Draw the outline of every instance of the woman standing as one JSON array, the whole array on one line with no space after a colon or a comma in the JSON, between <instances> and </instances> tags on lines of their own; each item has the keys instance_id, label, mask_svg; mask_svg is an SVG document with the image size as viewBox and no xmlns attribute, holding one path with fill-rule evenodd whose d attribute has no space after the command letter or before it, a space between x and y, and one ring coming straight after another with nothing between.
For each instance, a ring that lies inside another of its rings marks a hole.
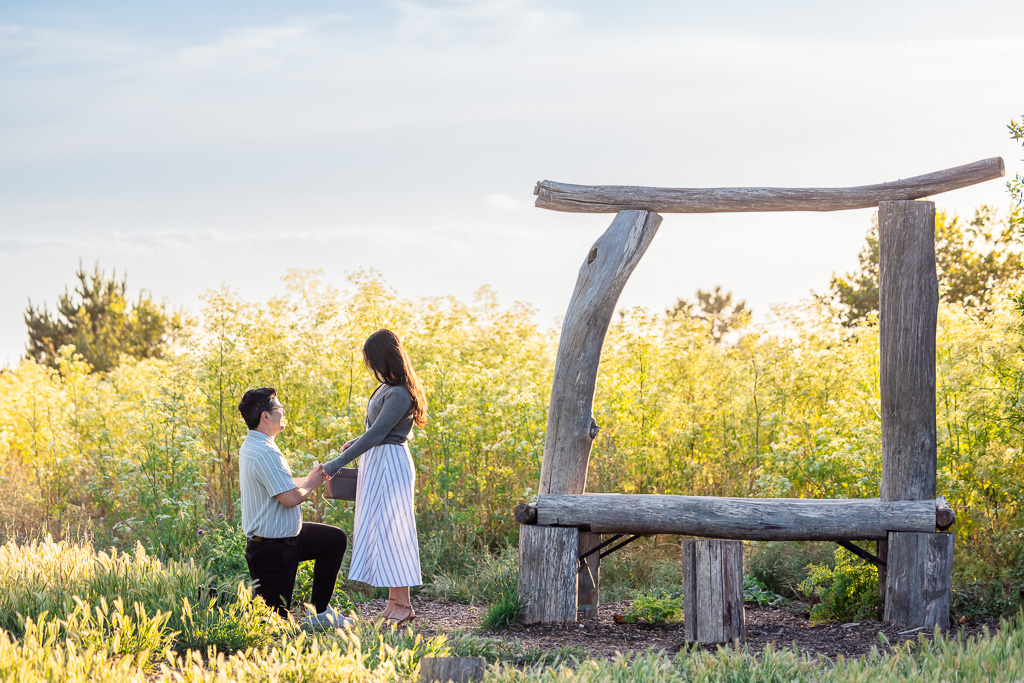
<instances>
[{"instance_id":1,"label":"woman standing","mask_svg":"<svg viewBox=\"0 0 1024 683\"><path fill-rule=\"evenodd\" d=\"M416 618L410 599L410 586L422 584L414 507L415 470L407 442L414 426L421 427L426 424L427 410L422 386L397 335L384 328L371 335L363 345L364 362L380 384L371 396L367 405L364 434L342 446L342 455L324 465L325 474L335 476L342 466L362 455L356 495L352 553L348 578L389 589L388 603L382 615L390 624L398 625Z\"/></svg>"}]
</instances>

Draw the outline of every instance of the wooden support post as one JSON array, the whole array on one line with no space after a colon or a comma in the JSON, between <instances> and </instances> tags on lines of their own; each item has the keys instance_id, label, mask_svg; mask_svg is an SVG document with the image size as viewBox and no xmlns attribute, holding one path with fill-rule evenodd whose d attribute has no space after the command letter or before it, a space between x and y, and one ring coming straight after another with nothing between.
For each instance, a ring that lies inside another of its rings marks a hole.
<instances>
[{"instance_id":1,"label":"wooden support post","mask_svg":"<svg viewBox=\"0 0 1024 683\"><path fill-rule=\"evenodd\" d=\"M951 591L951 577L954 549L954 533L921 533L895 532L890 534L888 550L889 566L884 616L885 621L904 628L948 628Z\"/></svg>"},{"instance_id":2,"label":"wooden support post","mask_svg":"<svg viewBox=\"0 0 1024 683\"><path fill-rule=\"evenodd\" d=\"M482 680L486 667L486 659L482 657L425 657L420 660L420 683L469 683Z\"/></svg>"},{"instance_id":3,"label":"wooden support post","mask_svg":"<svg viewBox=\"0 0 1024 683\"><path fill-rule=\"evenodd\" d=\"M524 608L520 621L525 624L566 624L575 622L577 611L577 586L579 570L579 530L574 527L550 527L521 525L519 546L520 558L519 592Z\"/></svg>"},{"instance_id":4,"label":"wooden support post","mask_svg":"<svg viewBox=\"0 0 1024 683\"><path fill-rule=\"evenodd\" d=\"M881 501L936 499L936 457L935 370L938 293L934 244L935 214L934 203L922 201L884 201L879 203L879 300L882 462ZM894 555L891 548L879 547L879 557L888 557L886 569L880 573L880 591L885 586L885 616L889 618L888 600L904 598L900 591L907 587L904 577L918 574L928 558L913 554L920 546L910 545ZM917 627L925 623L901 625Z\"/></svg>"},{"instance_id":5,"label":"wooden support post","mask_svg":"<svg viewBox=\"0 0 1024 683\"><path fill-rule=\"evenodd\" d=\"M600 562L600 551L590 553L579 565L577 611L578 619L583 620L597 619L599 606ZM581 556L599 546L601 541L601 534L579 532L579 555Z\"/></svg>"},{"instance_id":6,"label":"wooden support post","mask_svg":"<svg viewBox=\"0 0 1024 683\"><path fill-rule=\"evenodd\" d=\"M684 596L684 629L686 641L707 644L720 644L745 641L745 627L743 593L742 542L713 539L683 539L682 545L683 588Z\"/></svg>"}]
</instances>

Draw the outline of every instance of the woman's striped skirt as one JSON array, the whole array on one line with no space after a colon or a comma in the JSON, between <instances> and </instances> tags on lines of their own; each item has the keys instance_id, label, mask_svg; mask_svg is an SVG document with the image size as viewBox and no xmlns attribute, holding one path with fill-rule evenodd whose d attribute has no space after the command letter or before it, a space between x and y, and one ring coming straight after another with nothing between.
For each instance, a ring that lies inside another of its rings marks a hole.
<instances>
[{"instance_id":1,"label":"woman's striped skirt","mask_svg":"<svg viewBox=\"0 0 1024 683\"><path fill-rule=\"evenodd\" d=\"M406 445L379 445L361 455L356 497L353 536L353 547L348 578L379 587L393 587L414 586L422 583L414 506L415 469L411 455Z\"/></svg>"}]
</instances>

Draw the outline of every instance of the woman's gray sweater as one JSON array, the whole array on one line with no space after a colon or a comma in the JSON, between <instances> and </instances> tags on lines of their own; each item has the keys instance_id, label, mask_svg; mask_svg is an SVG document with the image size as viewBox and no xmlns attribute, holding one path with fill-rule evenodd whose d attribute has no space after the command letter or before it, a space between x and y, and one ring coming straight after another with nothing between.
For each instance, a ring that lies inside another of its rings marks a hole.
<instances>
[{"instance_id":1,"label":"woman's gray sweater","mask_svg":"<svg viewBox=\"0 0 1024 683\"><path fill-rule=\"evenodd\" d=\"M375 446L388 444L399 445L406 443L411 436L414 423L412 412L412 396L404 386L381 384L368 401L366 413L364 434L352 441L347 449L338 457L324 465L324 470L331 478L345 465Z\"/></svg>"}]
</instances>

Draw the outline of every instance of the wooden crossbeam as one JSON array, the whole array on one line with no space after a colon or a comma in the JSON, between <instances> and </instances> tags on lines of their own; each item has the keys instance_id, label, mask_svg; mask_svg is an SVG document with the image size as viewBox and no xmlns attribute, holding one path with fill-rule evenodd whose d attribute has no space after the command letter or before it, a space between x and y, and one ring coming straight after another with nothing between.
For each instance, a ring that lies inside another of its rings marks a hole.
<instances>
[{"instance_id":1,"label":"wooden crossbeam","mask_svg":"<svg viewBox=\"0 0 1024 683\"><path fill-rule=\"evenodd\" d=\"M776 211L829 211L875 207L882 201L914 200L969 186L1005 176L1005 168L1002 158L996 157L936 172L885 183L845 188L781 188L759 187L703 188L665 188L634 186L593 186L566 184L548 180L538 181L534 191L537 207L566 212L595 213L613 213L623 210L643 210L665 213L771 212Z\"/></svg>"}]
</instances>

